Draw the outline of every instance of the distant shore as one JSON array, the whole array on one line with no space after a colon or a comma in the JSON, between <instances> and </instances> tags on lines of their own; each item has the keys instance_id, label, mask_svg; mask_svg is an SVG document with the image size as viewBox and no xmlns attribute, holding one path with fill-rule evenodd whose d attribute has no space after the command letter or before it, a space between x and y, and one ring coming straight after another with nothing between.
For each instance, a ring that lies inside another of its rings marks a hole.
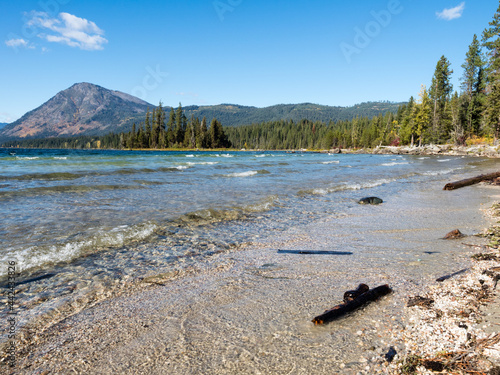
<instances>
[{"instance_id":1,"label":"distant shore","mask_svg":"<svg viewBox=\"0 0 500 375\"><path fill-rule=\"evenodd\" d=\"M374 148L333 148L329 150L309 149L282 149L278 150L264 149L245 149L223 148L211 149L189 148L149 148L145 149L141 148L128 149L86 148L81 150L96 150L133 151L162 152L280 152L297 153L304 152L338 154L372 154L407 155L437 155L460 156L470 156L500 158L500 146L493 146L486 144L482 144L467 146L458 146L449 144L439 145L430 144L419 146L378 146ZM0 147L14 150L20 147ZM36 148L26 148L29 149L38 149ZM59 150L67 150L63 148Z\"/></svg>"},{"instance_id":2,"label":"distant shore","mask_svg":"<svg viewBox=\"0 0 500 375\"><path fill-rule=\"evenodd\" d=\"M415 146L380 146L370 149L336 149L328 151L332 153L359 154L382 154L405 155L436 155L459 156L471 156L497 158L500 157L500 146L492 146L483 144L467 146L458 146L449 144L441 145L431 145Z\"/></svg>"}]
</instances>

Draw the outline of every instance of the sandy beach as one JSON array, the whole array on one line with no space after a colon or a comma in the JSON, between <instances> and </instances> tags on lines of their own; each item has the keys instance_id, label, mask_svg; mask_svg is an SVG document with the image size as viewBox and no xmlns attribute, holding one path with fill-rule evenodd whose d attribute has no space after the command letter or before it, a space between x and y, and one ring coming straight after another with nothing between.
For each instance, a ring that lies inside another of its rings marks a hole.
<instances>
[{"instance_id":1,"label":"sandy beach","mask_svg":"<svg viewBox=\"0 0 500 375\"><path fill-rule=\"evenodd\" d=\"M496 187L479 185L445 193L436 182L433 192L406 192L377 207L366 207L368 215L350 218L350 225L357 229L349 235L338 231L339 222L332 218L300 227L294 227L267 240L217 254L180 274L160 275L143 283L132 292L94 305L62 320L31 328L32 334L20 349L13 373L26 374L78 373L117 374L345 374L401 373L409 355L428 355L441 348L432 342L455 342L453 337L429 328L426 336L421 335L423 321L432 322L419 307L406 308L408 297L435 293L436 307L439 295L481 275L482 269L494 266L494 261L480 262L481 267L438 284L436 278L474 265L469 256L487 243L487 239L474 236L493 223L485 212L498 197ZM341 301L344 291L355 288L361 281L372 287L388 283L394 292L344 318L324 326L315 326L310 319ZM354 250L343 247L342 243L352 243L354 238L361 248L376 244L369 257L355 250L349 255L315 255L279 254L277 249L314 250ZM489 318L475 328L474 337L487 337L495 326L494 318ZM463 239L448 241L440 239L449 231L456 228L469 236ZM490 303L488 309L481 307L471 319L483 314L497 314L498 302ZM456 326L455 320L440 320L440 327ZM488 287L493 290L492 280L481 276ZM343 271L347 262L353 271L346 275ZM389 364L387 354L392 351L397 353ZM385 252L388 248L394 250L389 257ZM487 300L496 300L492 293Z\"/></svg>"}]
</instances>

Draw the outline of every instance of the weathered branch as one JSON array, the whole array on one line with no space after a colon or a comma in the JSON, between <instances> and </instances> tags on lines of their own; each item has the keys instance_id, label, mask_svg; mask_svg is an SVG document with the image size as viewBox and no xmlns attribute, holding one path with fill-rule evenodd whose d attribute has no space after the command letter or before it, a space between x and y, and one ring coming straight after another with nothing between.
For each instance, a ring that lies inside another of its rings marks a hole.
<instances>
[{"instance_id":1,"label":"weathered branch","mask_svg":"<svg viewBox=\"0 0 500 375\"><path fill-rule=\"evenodd\" d=\"M444 186L443 190L452 190L471 185L479 183L483 181L490 180L500 177L500 172L495 172L493 173L481 175L475 177L462 180L454 182L448 183Z\"/></svg>"},{"instance_id":2,"label":"weathered branch","mask_svg":"<svg viewBox=\"0 0 500 375\"><path fill-rule=\"evenodd\" d=\"M376 300L383 296L392 292L392 290L389 285L385 284L369 290L361 294L352 300L338 305L318 316L313 319L312 322L317 325L324 324L328 323L341 317L359 308L368 303Z\"/></svg>"},{"instance_id":3,"label":"weathered branch","mask_svg":"<svg viewBox=\"0 0 500 375\"><path fill-rule=\"evenodd\" d=\"M297 254L301 254L322 255L351 255L354 253L350 252L331 251L327 251L307 250L278 250L278 253Z\"/></svg>"}]
</instances>

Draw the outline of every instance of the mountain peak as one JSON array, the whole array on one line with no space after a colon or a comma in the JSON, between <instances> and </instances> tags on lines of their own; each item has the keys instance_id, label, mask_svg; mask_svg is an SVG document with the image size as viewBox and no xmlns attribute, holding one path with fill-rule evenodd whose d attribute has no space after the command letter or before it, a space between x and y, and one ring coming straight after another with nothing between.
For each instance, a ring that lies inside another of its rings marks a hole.
<instances>
[{"instance_id":1,"label":"mountain peak","mask_svg":"<svg viewBox=\"0 0 500 375\"><path fill-rule=\"evenodd\" d=\"M0 131L0 136L12 138L63 136L70 136L84 134L100 134L117 130L121 127L128 128L131 118L135 118L139 114L145 113L148 107L152 107L152 105L138 98L122 92L109 90L100 86L86 82L81 82L73 85L57 94L39 107L27 113L18 120L8 125Z\"/></svg>"}]
</instances>

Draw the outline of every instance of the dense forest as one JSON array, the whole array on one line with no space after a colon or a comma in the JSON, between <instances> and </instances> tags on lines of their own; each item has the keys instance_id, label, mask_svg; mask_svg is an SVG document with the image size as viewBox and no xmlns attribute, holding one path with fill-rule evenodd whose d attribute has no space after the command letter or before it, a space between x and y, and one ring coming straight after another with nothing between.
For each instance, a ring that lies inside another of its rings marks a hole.
<instances>
[{"instance_id":1,"label":"dense forest","mask_svg":"<svg viewBox=\"0 0 500 375\"><path fill-rule=\"evenodd\" d=\"M215 117L208 126L205 116L201 121L192 115L188 121L180 104L176 110L171 109L168 120L161 104L151 112L147 111L145 121L134 126L130 132L99 137L80 137L68 139L55 138L42 140L9 141L3 146L40 147L105 148L223 148L229 147L251 149L320 149L374 147L380 145L412 145L453 143L461 146L468 142L497 140L500 134L500 6L480 38L474 35L461 65L464 74L460 77L460 91L454 90L451 80L453 72L450 61L444 56L439 59L429 86L422 85L417 100L412 96L409 101L399 107L396 113L390 111L370 118L358 116L350 120L324 122L307 119L298 121L284 119L236 127L224 127Z\"/></svg>"},{"instance_id":2,"label":"dense forest","mask_svg":"<svg viewBox=\"0 0 500 375\"><path fill-rule=\"evenodd\" d=\"M214 118L208 127L206 116L201 121L193 116L188 120L185 115L181 103L175 111L171 109L168 121L166 121L166 115L161 102L152 112L147 111L145 121L138 126L134 123L131 132L120 134L120 143L123 148L158 148L162 149L169 148L227 148L231 146L226 136L221 123Z\"/></svg>"}]
</instances>

